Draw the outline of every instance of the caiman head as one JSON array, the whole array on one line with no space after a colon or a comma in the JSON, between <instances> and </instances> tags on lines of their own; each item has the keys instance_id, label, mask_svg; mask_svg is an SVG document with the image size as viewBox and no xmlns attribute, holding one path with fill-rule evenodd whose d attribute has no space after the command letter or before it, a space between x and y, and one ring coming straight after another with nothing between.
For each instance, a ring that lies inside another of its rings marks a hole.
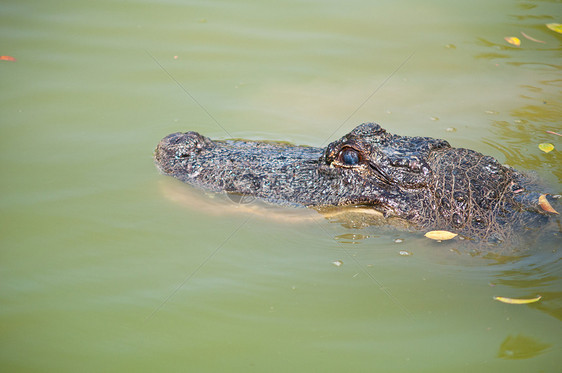
<instances>
[{"instance_id":1,"label":"caiman head","mask_svg":"<svg viewBox=\"0 0 562 373\"><path fill-rule=\"evenodd\" d=\"M365 205L371 206L386 216L394 216L416 221L422 211L422 207L432 196L430 189L434 178L430 158L432 152L451 147L445 140L420 137L405 137L389 134L377 124L366 122L324 149L305 146L294 146L286 143L237 140L214 141L195 132L174 133L161 140L155 152L155 161L161 172L198 187L217 192L223 191L256 197L271 203L290 205L319 206Z\"/></svg>"}]
</instances>

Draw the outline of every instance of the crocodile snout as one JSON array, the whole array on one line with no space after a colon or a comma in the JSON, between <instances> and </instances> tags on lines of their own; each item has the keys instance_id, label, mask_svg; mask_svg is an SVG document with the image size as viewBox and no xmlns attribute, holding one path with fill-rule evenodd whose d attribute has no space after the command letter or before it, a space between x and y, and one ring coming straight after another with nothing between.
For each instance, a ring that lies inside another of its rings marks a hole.
<instances>
[{"instance_id":1,"label":"crocodile snout","mask_svg":"<svg viewBox=\"0 0 562 373\"><path fill-rule=\"evenodd\" d=\"M198 154L203 149L212 147L213 143L210 139L195 132L192 131L184 133L179 132L171 134L163 138L156 147L154 157L157 165L162 172L168 174L173 174L177 167L178 163L194 154Z\"/></svg>"}]
</instances>

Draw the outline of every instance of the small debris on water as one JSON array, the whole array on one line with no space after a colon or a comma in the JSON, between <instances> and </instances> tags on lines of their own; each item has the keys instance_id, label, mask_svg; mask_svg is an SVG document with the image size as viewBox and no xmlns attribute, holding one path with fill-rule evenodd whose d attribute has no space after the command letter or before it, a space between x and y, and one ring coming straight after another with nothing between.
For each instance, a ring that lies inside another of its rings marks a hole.
<instances>
[{"instance_id":1,"label":"small debris on water","mask_svg":"<svg viewBox=\"0 0 562 373\"><path fill-rule=\"evenodd\" d=\"M521 30L521 34L527 39L538 43L542 43L545 44L546 42L532 37L526 34L522 31Z\"/></svg>"},{"instance_id":2,"label":"small debris on water","mask_svg":"<svg viewBox=\"0 0 562 373\"><path fill-rule=\"evenodd\" d=\"M538 146L540 150L546 153L548 153L554 149L554 145L550 143L542 143L538 145Z\"/></svg>"},{"instance_id":3,"label":"small debris on water","mask_svg":"<svg viewBox=\"0 0 562 373\"><path fill-rule=\"evenodd\" d=\"M496 111L490 110L486 110L485 113L486 114L493 115L495 115L500 114Z\"/></svg>"},{"instance_id":4,"label":"small debris on water","mask_svg":"<svg viewBox=\"0 0 562 373\"><path fill-rule=\"evenodd\" d=\"M458 234L447 231L441 230L438 230L434 231L426 232L425 237L435 240L440 240L438 241L444 240L448 240L453 238L457 236Z\"/></svg>"},{"instance_id":5,"label":"small debris on water","mask_svg":"<svg viewBox=\"0 0 562 373\"><path fill-rule=\"evenodd\" d=\"M510 44L514 45L518 47L521 45L521 42L519 38L515 37L505 37L504 39Z\"/></svg>"},{"instance_id":6,"label":"small debris on water","mask_svg":"<svg viewBox=\"0 0 562 373\"><path fill-rule=\"evenodd\" d=\"M449 132L456 132L457 130L457 129L453 127L450 127L446 128L446 131Z\"/></svg>"},{"instance_id":7,"label":"small debris on water","mask_svg":"<svg viewBox=\"0 0 562 373\"><path fill-rule=\"evenodd\" d=\"M550 24L546 24L546 28L547 26L549 29L558 33L562 33L562 24L554 23L548 23Z\"/></svg>"},{"instance_id":8,"label":"small debris on water","mask_svg":"<svg viewBox=\"0 0 562 373\"><path fill-rule=\"evenodd\" d=\"M439 119L439 117L433 116L432 115L429 119L433 121L438 121Z\"/></svg>"},{"instance_id":9,"label":"small debris on water","mask_svg":"<svg viewBox=\"0 0 562 373\"><path fill-rule=\"evenodd\" d=\"M405 250L401 250L400 252L399 250L399 255L404 256L409 256L413 255L412 253Z\"/></svg>"},{"instance_id":10,"label":"small debris on water","mask_svg":"<svg viewBox=\"0 0 562 373\"><path fill-rule=\"evenodd\" d=\"M538 301L543 297L539 295L534 298L526 299L509 298L507 297L494 296L493 299L507 304L526 304L533 303Z\"/></svg>"},{"instance_id":11,"label":"small debris on water","mask_svg":"<svg viewBox=\"0 0 562 373\"><path fill-rule=\"evenodd\" d=\"M539 205L544 211L556 214L558 215L559 214L551 205L548 201L546 197L546 194L543 194L539 196Z\"/></svg>"},{"instance_id":12,"label":"small debris on water","mask_svg":"<svg viewBox=\"0 0 562 373\"><path fill-rule=\"evenodd\" d=\"M450 49L456 49L456 46L453 44L447 44L446 43L445 48Z\"/></svg>"},{"instance_id":13,"label":"small debris on water","mask_svg":"<svg viewBox=\"0 0 562 373\"><path fill-rule=\"evenodd\" d=\"M396 243L402 243L405 241L403 239L399 238L398 238L393 241Z\"/></svg>"},{"instance_id":14,"label":"small debris on water","mask_svg":"<svg viewBox=\"0 0 562 373\"><path fill-rule=\"evenodd\" d=\"M337 267L339 267L343 265L343 261L339 260L336 260L332 262L333 265Z\"/></svg>"}]
</instances>

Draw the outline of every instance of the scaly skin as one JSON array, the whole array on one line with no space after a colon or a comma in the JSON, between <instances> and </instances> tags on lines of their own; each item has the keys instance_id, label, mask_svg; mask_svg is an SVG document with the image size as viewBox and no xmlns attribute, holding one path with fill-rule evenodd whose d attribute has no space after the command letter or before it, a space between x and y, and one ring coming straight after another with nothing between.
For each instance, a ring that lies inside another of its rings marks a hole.
<instances>
[{"instance_id":1,"label":"scaly skin","mask_svg":"<svg viewBox=\"0 0 562 373\"><path fill-rule=\"evenodd\" d=\"M359 205L372 207L386 217L403 219L421 230L449 230L475 240L494 243L508 241L524 229L540 229L555 215L545 211L538 205L538 198L543 193L542 188L525 175L502 165L493 158L468 149L452 148L447 141L424 137L409 137L389 134L377 124L365 123L324 149L283 143L236 140L214 141L195 132L174 133L161 140L155 152L155 161L161 172L197 187L216 192L227 192L252 196L274 204L311 207Z\"/></svg>"}]
</instances>

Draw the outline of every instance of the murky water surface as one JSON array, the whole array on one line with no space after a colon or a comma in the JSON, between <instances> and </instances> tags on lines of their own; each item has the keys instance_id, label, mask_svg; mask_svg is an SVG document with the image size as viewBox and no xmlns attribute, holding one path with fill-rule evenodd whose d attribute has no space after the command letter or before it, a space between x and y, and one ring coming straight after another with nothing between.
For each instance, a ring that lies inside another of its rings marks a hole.
<instances>
[{"instance_id":1,"label":"murky water surface","mask_svg":"<svg viewBox=\"0 0 562 373\"><path fill-rule=\"evenodd\" d=\"M251 213L225 213L188 203L169 190L179 186L156 172L151 153L161 137L180 130L195 130L213 138L239 137L288 141L319 146L337 138L363 121L376 121L394 133L445 138L453 145L478 150L520 169L535 171L554 192L562 191L561 138L544 131L562 132L561 36L544 25L562 21L560 1L286 1L4 1L0 7L0 54L15 57L17 61L1 61L1 191L0 364L5 372L148 371L232 372L343 371L355 372L556 371L561 365L562 276L560 240L537 244L515 257L476 257L457 251L454 243L430 242L417 233L346 228L317 216L311 221L269 218ZM509 305L492 300L493 296L528 298L540 295L541 301L528 305ZM551 142L556 149L546 155L536 145ZM520 48L506 43L506 35L521 38ZM544 42L529 41L522 33Z\"/></svg>"}]
</instances>

